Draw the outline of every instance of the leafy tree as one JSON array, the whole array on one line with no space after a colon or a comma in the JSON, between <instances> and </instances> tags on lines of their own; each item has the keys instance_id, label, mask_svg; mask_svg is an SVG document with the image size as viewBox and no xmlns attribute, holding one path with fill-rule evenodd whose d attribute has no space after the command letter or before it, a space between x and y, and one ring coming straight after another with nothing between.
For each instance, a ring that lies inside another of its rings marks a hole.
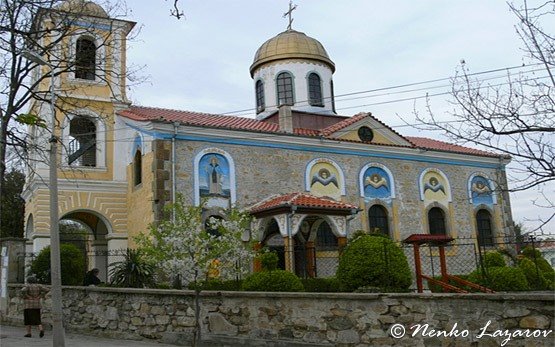
<instances>
[{"instance_id":1,"label":"leafy tree","mask_svg":"<svg viewBox=\"0 0 555 347\"><path fill-rule=\"evenodd\" d=\"M231 279L248 271L253 253L252 248L242 241L242 236L250 222L248 215L235 209L228 211L227 220L212 220L210 230L218 229L218 233L210 233L205 230L205 224L202 219L202 207L187 206L182 196L178 196L176 203L165 206L166 212L173 213L173 217L152 226L149 234L141 234L136 239L137 244L147 257L155 262L168 277L180 274L183 280L190 283L201 284L209 278ZM193 346L199 341L201 337L200 320L200 294L203 285L195 285L195 311L196 323L193 338Z\"/></svg>"},{"instance_id":2,"label":"leafy tree","mask_svg":"<svg viewBox=\"0 0 555 347\"><path fill-rule=\"evenodd\" d=\"M25 181L25 175L21 172L15 170L6 174L2 186L2 193L0 198L1 212L0 237L23 237L24 233L24 211L25 203L21 196L21 195Z\"/></svg>"},{"instance_id":3,"label":"leafy tree","mask_svg":"<svg viewBox=\"0 0 555 347\"><path fill-rule=\"evenodd\" d=\"M83 253L75 246L71 244L60 244L61 280L63 285L81 285L83 280L83 276L85 272L85 261ZM40 283L51 284L50 271L50 246L45 247L33 261L31 265L31 273L35 275Z\"/></svg>"},{"instance_id":4,"label":"leafy tree","mask_svg":"<svg viewBox=\"0 0 555 347\"><path fill-rule=\"evenodd\" d=\"M453 119L447 123L436 118L429 104L427 117L417 115L418 120L427 128L441 131L454 142L473 145L513 157L513 192L537 188L541 193L541 198L533 202L537 205L554 210L555 202L552 195L540 191L555 182L555 76L553 72L555 67L555 33L546 31L545 27L552 29L551 23L555 22L555 1L534 2L535 6L528 5L533 1L522 0L519 6L509 2L509 8L518 20L516 30L525 51L524 64L534 68L517 75L508 75L506 83L494 85L488 84L473 78L463 62L462 73L454 78L452 86L455 107L451 114ZM503 192L507 192L506 183L502 178L497 178L497 189ZM545 224L555 217L555 211L547 219L541 220Z\"/></svg>"},{"instance_id":5,"label":"leafy tree","mask_svg":"<svg viewBox=\"0 0 555 347\"><path fill-rule=\"evenodd\" d=\"M386 237L364 234L360 233L357 237L351 240L342 253L336 273L336 277L340 284L341 291L353 291L359 288L369 286L380 288L389 291L393 290L406 291L409 287L411 283L411 272L406 257L401 249L393 241Z\"/></svg>"}]
</instances>

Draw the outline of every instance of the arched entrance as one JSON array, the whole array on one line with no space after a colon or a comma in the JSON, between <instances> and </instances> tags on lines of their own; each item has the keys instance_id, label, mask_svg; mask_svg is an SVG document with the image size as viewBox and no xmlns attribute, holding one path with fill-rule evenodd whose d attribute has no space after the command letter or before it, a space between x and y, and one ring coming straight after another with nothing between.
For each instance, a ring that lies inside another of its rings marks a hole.
<instances>
[{"instance_id":1,"label":"arched entrance","mask_svg":"<svg viewBox=\"0 0 555 347\"><path fill-rule=\"evenodd\" d=\"M106 219L94 212L85 210L79 211L73 211L64 215L60 220L60 243L71 243L80 249L85 255L87 267L84 271L94 268L99 268L99 278L106 283L108 279L108 264L121 259L114 259L114 261L109 261L109 256L107 246L107 236L112 228Z\"/></svg>"},{"instance_id":2,"label":"arched entrance","mask_svg":"<svg viewBox=\"0 0 555 347\"><path fill-rule=\"evenodd\" d=\"M275 219L271 219L269 223L265 232L265 236L261 244L269 249L268 250L277 254L278 258L278 269L286 270L285 255L285 246L283 237L280 233L278 224Z\"/></svg>"}]
</instances>

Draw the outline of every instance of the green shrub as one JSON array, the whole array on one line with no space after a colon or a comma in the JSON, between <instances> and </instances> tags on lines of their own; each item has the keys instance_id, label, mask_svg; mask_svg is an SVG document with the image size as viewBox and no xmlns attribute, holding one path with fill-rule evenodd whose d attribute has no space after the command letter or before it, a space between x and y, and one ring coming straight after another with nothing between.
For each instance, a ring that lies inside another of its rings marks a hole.
<instances>
[{"instance_id":1,"label":"green shrub","mask_svg":"<svg viewBox=\"0 0 555 347\"><path fill-rule=\"evenodd\" d=\"M499 251L494 250L492 251L487 251L483 257L484 266L487 268L492 267L502 267L506 266L506 263L504 257Z\"/></svg>"},{"instance_id":2,"label":"green shrub","mask_svg":"<svg viewBox=\"0 0 555 347\"><path fill-rule=\"evenodd\" d=\"M533 261L527 258L524 258L519 261L519 267L523 272L526 277L530 287L533 290L553 290L553 278L549 278L549 273L543 271L535 265Z\"/></svg>"},{"instance_id":3,"label":"green shrub","mask_svg":"<svg viewBox=\"0 0 555 347\"><path fill-rule=\"evenodd\" d=\"M283 270L275 270L273 271L264 271L251 274L243 281L242 290L249 291L287 292L297 292L304 291L303 285L300 279L293 273Z\"/></svg>"},{"instance_id":4,"label":"green shrub","mask_svg":"<svg viewBox=\"0 0 555 347\"><path fill-rule=\"evenodd\" d=\"M340 283L340 289L343 291L353 291L360 287L366 286L384 288L391 290L406 291L411 283L411 272L406 258L403 252L394 242L387 238L368 235L360 235L346 246L340 258L336 276Z\"/></svg>"},{"instance_id":5,"label":"green shrub","mask_svg":"<svg viewBox=\"0 0 555 347\"><path fill-rule=\"evenodd\" d=\"M132 249L127 249L124 260L110 264L112 267L110 271L111 284L120 287L140 288L149 287L155 287L154 280L155 265L145 259L144 259L140 251Z\"/></svg>"},{"instance_id":6,"label":"green shrub","mask_svg":"<svg viewBox=\"0 0 555 347\"><path fill-rule=\"evenodd\" d=\"M279 259L278 255L274 252L264 252L260 254L257 257L260 261L263 270L268 271L276 270L278 265Z\"/></svg>"},{"instance_id":7,"label":"green shrub","mask_svg":"<svg viewBox=\"0 0 555 347\"><path fill-rule=\"evenodd\" d=\"M468 280L475 283L482 285L496 291L522 291L529 290L529 285L525 275L521 269L516 267L491 267L486 269L486 275L478 271L469 274Z\"/></svg>"},{"instance_id":8,"label":"green shrub","mask_svg":"<svg viewBox=\"0 0 555 347\"><path fill-rule=\"evenodd\" d=\"M83 254L75 245L62 243L60 249L61 281L63 285L81 285L86 271L85 264L85 258ZM35 275L39 283L49 284L51 283L50 272L50 246L45 247L33 261L31 265L31 273Z\"/></svg>"},{"instance_id":9,"label":"green shrub","mask_svg":"<svg viewBox=\"0 0 555 347\"><path fill-rule=\"evenodd\" d=\"M551 274L555 274L555 270L551 267L548 261L544 258L543 257L540 251L536 249L534 249L530 246L527 246L522 250L521 254L525 256L527 258L536 263L539 269L547 275Z\"/></svg>"},{"instance_id":10,"label":"green shrub","mask_svg":"<svg viewBox=\"0 0 555 347\"><path fill-rule=\"evenodd\" d=\"M197 289L200 284L200 290L224 291L240 291L242 287L242 282L244 281L238 280L230 280L224 281L217 279L211 279L203 282L189 283L188 288L189 289L193 290Z\"/></svg>"},{"instance_id":11,"label":"green shrub","mask_svg":"<svg viewBox=\"0 0 555 347\"><path fill-rule=\"evenodd\" d=\"M309 278L301 280L306 292L340 292L340 284L336 277L331 277L329 278Z\"/></svg>"}]
</instances>

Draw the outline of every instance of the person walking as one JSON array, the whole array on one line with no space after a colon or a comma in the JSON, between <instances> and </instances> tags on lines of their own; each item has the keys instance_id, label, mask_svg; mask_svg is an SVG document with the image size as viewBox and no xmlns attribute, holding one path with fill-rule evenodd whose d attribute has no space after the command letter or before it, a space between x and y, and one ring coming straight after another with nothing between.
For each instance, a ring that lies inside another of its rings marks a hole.
<instances>
[{"instance_id":1,"label":"person walking","mask_svg":"<svg viewBox=\"0 0 555 347\"><path fill-rule=\"evenodd\" d=\"M31 332L32 326L38 326L39 330L39 335L42 339L44 335L44 330L41 321L41 298L48 292L47 288L37 283L36 277L32 276L27 278L27 284L21 289L24 305L24 324L27 330L25 337L32 337Z\"/></svg>"}]
</instances>

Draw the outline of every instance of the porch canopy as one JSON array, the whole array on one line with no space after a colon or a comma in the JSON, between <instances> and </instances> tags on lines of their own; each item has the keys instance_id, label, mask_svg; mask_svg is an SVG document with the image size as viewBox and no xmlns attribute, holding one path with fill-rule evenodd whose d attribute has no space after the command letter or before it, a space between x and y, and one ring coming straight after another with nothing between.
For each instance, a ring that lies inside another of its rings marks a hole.
<instances>
[{"instance_id":1,"label":"porch canopy","mask_svg":"<svg viewBox=\"0 0 555 347\"><path fill-rule=\"evenodd\" d=\"M346 244L348 225L351 216L360 212L357 206L339 201L326 197L319 197L306 193L295 192L287 194L272 196L256 204L249 209L250 213L255 219L253 223L253 238L259 241L258 247L266 246L277 252L280 258L281 267L297 273L304 272L311 276L315 275L315 266L324 261L323 257L328 256L338 257L337 251ZM323 269L319 272L323 275Z\"/></svg>"}]
</instances>

